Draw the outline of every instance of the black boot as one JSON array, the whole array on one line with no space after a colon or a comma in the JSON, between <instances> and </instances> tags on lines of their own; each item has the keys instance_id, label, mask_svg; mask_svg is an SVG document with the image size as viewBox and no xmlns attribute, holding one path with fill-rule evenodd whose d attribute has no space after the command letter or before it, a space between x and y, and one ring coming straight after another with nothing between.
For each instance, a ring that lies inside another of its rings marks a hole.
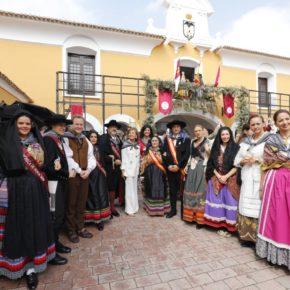
<instances>
[{"instance_id":1,"label":"black boot","mask_svg":"<svg viewBox=\"0 0 290 290\"><path fill-rule=\"evenodd\" d=\"M37 288L38 282L38 278L36 273L34 272L28 275L26 274L25 276L27 284L27 286L29 290L33 290Z\"/></svg>"},{"instance_id":2,"label":"black boot","mask_svg":"<svg viewBox=\"0 0 290 290\"><path fill-rule=\"evenodd\" d=\"M175 211L169 211L171 212L167 213L166 218L171 218L177 214L177 212Z\"/></svg>"}]
</instances>

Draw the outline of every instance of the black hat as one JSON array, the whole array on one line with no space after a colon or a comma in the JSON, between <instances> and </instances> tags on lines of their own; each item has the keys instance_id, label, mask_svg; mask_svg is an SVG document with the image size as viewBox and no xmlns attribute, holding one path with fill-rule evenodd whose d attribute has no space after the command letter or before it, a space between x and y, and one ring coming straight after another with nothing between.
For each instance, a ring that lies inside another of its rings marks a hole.
<instances>
[{"instance_id":1,"label":"black hat","mask_svg":"<svg viewBox=\"0 0 290 290\"><path fill-rule=\"evenodd\" d=\"M52 117L47 120L47 123L50 125L61 123L65 123L67 125L72 124L72 121L67 119L66 118L64 115L58 114L54 114Z\"/></svg>"},{"instance_id":2,"label":"black hat","mask_svg":"<svg viewBox=\"0 0 290 290\"><path fill-rule=\"evenodd\" d=\"M167 124L167 128L172 129L172 128L174 125L178 125L182 128L186 127L186 123L182 121L176 120L174 120L172 121Z\"/></svg>"},{"instance_id":3,"label":"black hat","mask_svg":"<svg viewBox=\"0 0 290 290\"><path fill-rule=\"evenodd\" d=\"M109 123L104 124L104 126L108 128L114 126L118 128L119 130L121 127L121 125L115 120L110 120Z\"/></svg>"}]
</instances>

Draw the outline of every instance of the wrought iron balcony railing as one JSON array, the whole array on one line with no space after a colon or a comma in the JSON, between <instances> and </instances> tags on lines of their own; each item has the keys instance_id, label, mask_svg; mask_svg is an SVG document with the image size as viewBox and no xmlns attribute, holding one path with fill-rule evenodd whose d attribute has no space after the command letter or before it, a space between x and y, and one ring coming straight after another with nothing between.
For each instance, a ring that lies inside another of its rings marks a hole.
<instances>
[{"instance_id":1,"label":"wrought iron balcony railing","mask_svg":"<svg viewBox=\"0 0 290 290\"><path fill-rule=\"evenodd\" d=\"M264 116L271 117L272 117L275 112L279 109L283 109L290 110L290 94L282 93L268 92L252 90L249 90L250 92L248 103L249 105L249 109L251 113L257 113Z\"/></svg>"},{"instance_id":2,"label":"wrought iron balcony railing","mask_svg":"<svg viewBox=\"0 0 290 290\"><path fill-rule=\"evenodd\" d=\"M109 115L108 110L110 107L110 115L117 114L127 114L136 120L140 120L141 116L141 111L144 111L145 97L144 92L145 80L141 78L122 77L118 76L100 75L83 74L63 72L57 72L56 77L56 106L57 112L67 114L70 112L72 104L82 104L84 112L90 113L96 116L100 121L104 122ZM273 115L275 111L281 108L290 110L290 94L283 93L265 92L253 90L249 90L250 93L248 101L249 111L252 113L257 113L269 117Z\"/></svg>"},{"instance_id":3,"label":"wrought iron balcony railing","mask_svg":"<svg viewBox=\"0 0 290 290\"><path fill-rule=\"evenodd\" d=\"M110 117L107 113L108 108L110 108L110 115L115 114L127 114L133 116L135 120L140 120L140 116L141 112L144 108L144 80L140 78L122 77L116 76L83 74L63 72L57 72L56 77L56 108L57 112L67 114L70 112L72 104L82 104L84 112L88 112L98 116L98 119L104 123L107 117Z\"/></svg>"}]
</instances>

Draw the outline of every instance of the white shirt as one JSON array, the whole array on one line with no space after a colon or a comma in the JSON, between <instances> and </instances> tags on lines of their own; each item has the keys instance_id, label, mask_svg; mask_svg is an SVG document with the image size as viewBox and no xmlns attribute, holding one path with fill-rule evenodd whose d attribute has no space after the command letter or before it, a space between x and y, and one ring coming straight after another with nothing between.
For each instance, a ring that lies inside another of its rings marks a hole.
<instances>
[{"instance_id":1,"label":"white shirt","mask_svg":"<svg viewBox=\"0 0 290 290\"><path fill-rule=\"evenodd\" d=\"M75 170L78 175L81 171L82 170L79 165L73 158L73 152L71 148L69 146L69 140L66 136L64 139L64 143L63 144L64 148L68 163L69 170ZM90 172L95 169L96 165L96 160L93 151L93 147L89 140L86 138L85 138L88 144L87 168Z\"/></svg>"}]
</instances>

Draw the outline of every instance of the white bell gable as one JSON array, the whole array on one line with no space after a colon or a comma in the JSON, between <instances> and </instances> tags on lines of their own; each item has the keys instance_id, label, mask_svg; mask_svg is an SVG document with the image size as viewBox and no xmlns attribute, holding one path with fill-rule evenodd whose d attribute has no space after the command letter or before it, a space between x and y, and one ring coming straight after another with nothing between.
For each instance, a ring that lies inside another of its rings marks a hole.
<instances>
[{"instance_id":1,"label":"white bell gable","mask_svg":"<svg viewBox=\"0 0 290 290\"><path fill-rule=\"evenodd\" d=\"M208 25L208 17L215 12L213 8L208 0L164 0L163 3L167 10L165 28L162 29L154 27L153 19L148 20L147 32L166 35L167 43L170 43L177 49L189 41L194 45L209 48L212 46L213 42L212 38L210 37ZM186 34L193 34L192 38L184 36Z\"/></svg>"}]
</instances>

